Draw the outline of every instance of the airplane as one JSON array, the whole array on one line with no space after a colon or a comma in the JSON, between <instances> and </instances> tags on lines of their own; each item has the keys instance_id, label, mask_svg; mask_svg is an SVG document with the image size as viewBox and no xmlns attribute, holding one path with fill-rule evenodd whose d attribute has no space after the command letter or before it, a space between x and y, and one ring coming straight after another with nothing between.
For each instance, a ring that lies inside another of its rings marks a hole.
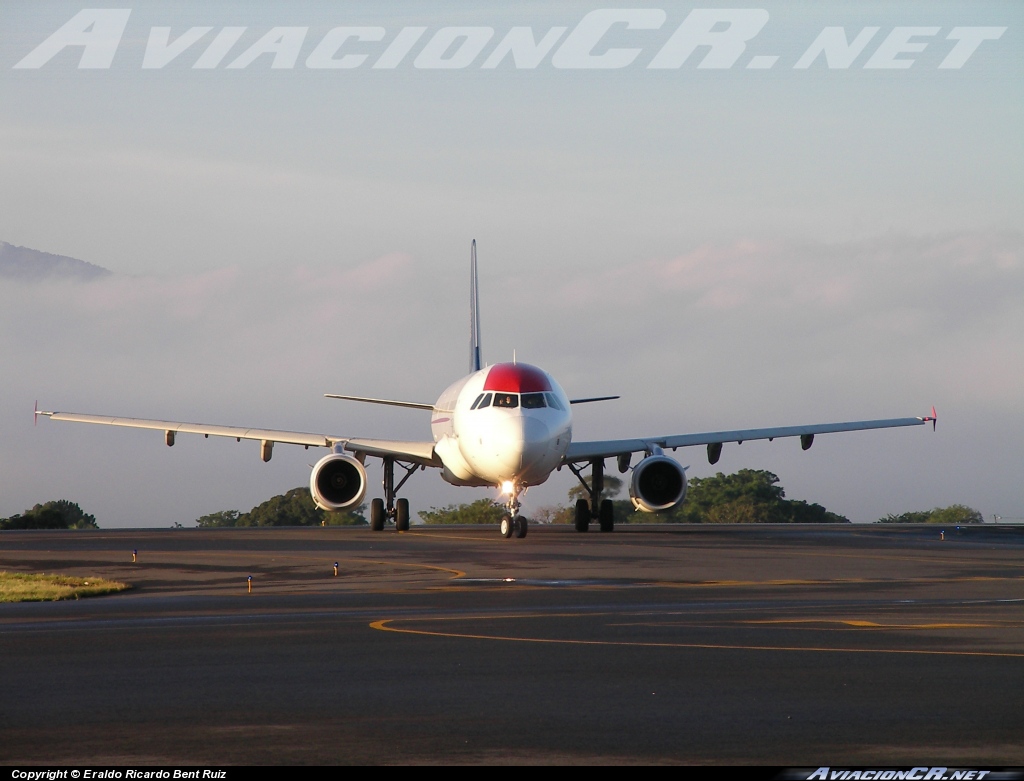
<instances>
[{"instance_id":1,"label":"airplane","mask_svg":"<svg viewBox=\"0 0 1024 781\"><path fill-rule=\"evenodd\" d=\"M367 489L366 458L382 459L384 496L371 499L370 528L379 532L390 522L399 533L410 530L409 500L397 495L413 473L430 467L439 469L443 480L455 486L496 487L504 498L505 511L498 527L503 538L527 536L528 520L521 513L520 497L527 488L544 483L554 472L566 466L583 485L588 497L576 501L574 523L577 532L586 532L594 521L603 533L614 531L612 500L603 497L605 460L614 459L620 473L632 472L627 487L635 510L662 513L683 503L687 489L686 469L663 451L705 445L709 464L719 460L724 444L750 440L798 437L803 450L809 449L818 434L936 424L936 412L917 417L666 435L614 440L573 441L572 405L612 400L619 396L569 398L551 374L536 366L516 361L486 365L482 362L476 240L472 240L470 264L470 373L447 387L433 404L327 393L328 398L430 411L431 440L399 441L171 421L35 410L35 415L53 420L163 430L165 443L173 447L177 433L190 433L260 441L261 460L270 461L275 443L327 448L331 450L312 467L309 490L316 505L326 511L341 511L361 504ZM404 471L396 485L396 466ZM589 483L582 473L590 465ZM634 453L642 457L631 466Z\"/></svg>"}]
</instances>

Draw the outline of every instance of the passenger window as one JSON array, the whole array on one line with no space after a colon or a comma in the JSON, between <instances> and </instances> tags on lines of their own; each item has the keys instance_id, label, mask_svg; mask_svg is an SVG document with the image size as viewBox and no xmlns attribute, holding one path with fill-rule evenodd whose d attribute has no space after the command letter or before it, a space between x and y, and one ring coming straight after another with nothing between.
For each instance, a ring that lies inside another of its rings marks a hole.
<instances>
[{"instance_id":1,"label":"passenger window","mask_svg":"<svg viewBox=\"0 0 1024 781\"><path fill-rule=\"evenodd\" d=\"M556 396L552 393L547 393L546 396L548 404L551 407L558 410L562 410L564 409L558 400Z\"/></svg>"},{"instance_id":2,"label":"passenger window","mask_svg":"<svg viewBox=\"0 0 1024 781\"><path fill-rule=\"evenodd\" d=\"M521 399L522 407L525 409L534 409L546 407L544 393L532 393L522 394Z\"/></svg>"},{"instance_id":3,"label":"passenger window","mask_svg":"<svg viewBox=\"0 0 1024 781\"><path fill-rule=\"evenodd\" d=\"M518 395L509 393L496 393L494 399L494 407L513 408L518 407L519 403Z\"/></svg>"},{"instance_id":4,"label":"passenger window","mask_svg":"<svg viewBox=\"0 0 1024 781\"><path fill-rule=\"evenodd\" d=\"M485 393L477 408L482 409L491 406L492 395L491 393Z\"/></svg>"}]
</instances>

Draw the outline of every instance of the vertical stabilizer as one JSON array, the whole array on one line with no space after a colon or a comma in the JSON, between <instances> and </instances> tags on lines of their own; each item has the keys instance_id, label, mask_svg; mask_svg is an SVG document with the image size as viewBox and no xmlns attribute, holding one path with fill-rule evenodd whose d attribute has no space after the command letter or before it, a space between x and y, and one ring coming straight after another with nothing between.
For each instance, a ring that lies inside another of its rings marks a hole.
<instances>
[{"instance_id":1,"label":"vertical stabilizer","mask_svg":"<svg viewBox=\"0 0 1024 781\"><path fill-rule=\"evenodd\" d=\"M478 288L476 242L474 238L471 245L470 309L470 372L479 371L482 367L480 335L480 324L478 302Z\"/></svg>"}]
</instances>

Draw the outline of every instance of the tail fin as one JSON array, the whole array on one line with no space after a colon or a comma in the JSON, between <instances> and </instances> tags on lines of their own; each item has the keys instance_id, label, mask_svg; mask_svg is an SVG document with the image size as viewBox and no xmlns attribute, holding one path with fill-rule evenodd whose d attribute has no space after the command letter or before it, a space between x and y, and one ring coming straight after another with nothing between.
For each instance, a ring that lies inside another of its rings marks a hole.
<instances>
[{"instance_id":1,"label":"tail fin","mask_svg":"<svg viewBox=\"0 0 1024 781\"><path fill-rule=\"evenodd\" d=\"M474 238L471 248L470 310L470 372L479 371L482 367L481 345L480 338L480 325L478 303L478 289L476 243Z\"/></svg>"}]
</instances>

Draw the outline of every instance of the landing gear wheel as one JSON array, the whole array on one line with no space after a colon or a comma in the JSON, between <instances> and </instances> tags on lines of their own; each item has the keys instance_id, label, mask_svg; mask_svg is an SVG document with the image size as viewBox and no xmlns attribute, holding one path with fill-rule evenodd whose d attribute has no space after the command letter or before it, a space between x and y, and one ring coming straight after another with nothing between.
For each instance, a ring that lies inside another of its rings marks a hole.
<instances>
[{"instance_id":1,"label":"landing gear wheel","mask_svg":"<svg viewBox=\"0 0 1024 781\"><path fill-rule=\"evenodd\" d=\"M575 528L577 532L585 532L588 530L590 521L590 513L589 502L585 499L580 499L576 501L575 512Z\"/></svg>"},{"instance_id":2,"label":"landing gear wheel","mask_svg":"<svg viewBox=\"0 0 1024 781\"><path fill-rule=\"evenodd\" d=\"M404 498L400 498L396 500L395 509L395 517L396 531L401 532L405 532L409 530L410 522L410 512L408 499Z\"/></svg>"},{"instance_id":3,"label":"landing gear wheel","mask_svg":"<svg viewBox=\"0 0 1024 781\"><path fill-rule=\"evenodd\" d=\"M385 519L384 501L380 498L376 498L371 501L370 512L370 526L372 531L382 531L384 527Z\"/></svg>"},{"instance_id":4,"label":"landing gear wheel","mask_svg":"<svg viewBox=\"0 0 1024 781\"><path fill-rule=\"evenodd\" d=\"M515 536L520 539L527 537L528 525L528 519L524 516L517 516L515 523Z\"/></svg>"},{"instance_id":5,"label":"landing gear wheel","mask_svg":"<svg viewBox=\"0 0 1024 781\"><path fill-rule=\"evenodd\" d=\"M599 512L599 522L601 532L612 532L614 528L614 510L612 501L608 499L600 501Z\"/></svg>"},{"instance_id":6,"label":"landing gear wheel","mask_svg":"<svg viewBox=\"0 0 1024 781\"><path fill-rule=\"evenodd\" d=\"M502 516L500 523L500 533L506 539L512 536L514 529L514 525L512 517L507 513Z\"/></svg>"}]
</instances>

